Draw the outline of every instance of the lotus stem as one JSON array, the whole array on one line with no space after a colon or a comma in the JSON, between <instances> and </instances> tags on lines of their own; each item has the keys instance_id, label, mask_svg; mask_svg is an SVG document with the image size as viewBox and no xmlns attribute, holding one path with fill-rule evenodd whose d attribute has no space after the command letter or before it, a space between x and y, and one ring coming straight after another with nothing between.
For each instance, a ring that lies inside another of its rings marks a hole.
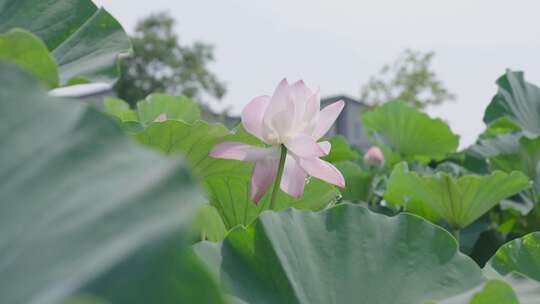
<instances>
[{"instance_id":1,"label":"lotus stem","mask_svg":"<svg viewBox=\"0 0 540 304\"><path fill-rule=\"evenodd\" d=\"M457 241L459 247L460 241L460 229L458 228L452 228L451 232L454 237Z\"/></svg>"},{"instance_id":2,"label":"lotus stem","mask_svg":"<svg viewBox=\"0 0 540 304\"><path fill-rule=\"evenodd\" d=\"M270 210L275 210L275 205L278 191L279 191L282 176L284 169L287 152L285 145L281 145L281 151L279 163L278 168L277 175L275 179L273 188L271 196L270 206Z\"/></svg>"}]
</instances>

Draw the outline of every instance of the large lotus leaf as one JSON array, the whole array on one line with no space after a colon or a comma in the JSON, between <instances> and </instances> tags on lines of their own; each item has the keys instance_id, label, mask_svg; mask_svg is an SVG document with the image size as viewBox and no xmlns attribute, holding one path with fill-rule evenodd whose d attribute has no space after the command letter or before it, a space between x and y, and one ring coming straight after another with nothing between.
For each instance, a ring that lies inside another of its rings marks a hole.
<instances>
[{"instance_id":1,"label":"large lotus leaf","mask_svg":"<svg viewBox=\"0 0 540 304\"><path fill-rule=\"evenodd\" d=\"M11 65L0 64L0 137L2 141L0 148L0 255L0 302L13 304L22 303L55 303L87 282L108 273L116 263L127 263L142 251L149 260L154 260L172 248L185 247L178 239L187 229L203 198L193 179L181 160L164 157L135 143L124 135L114 122L98 111L78 102L49 96L35 79ZM160 290L174 292L177 303L192 297L195 290L210 295L219 303L219 293L214 289L191 284L191 276L178 271L174 276L164 277L154 283L169 283ZM133 271L142 274L129 279L145 281L144 270L152 264L133 263ZM190 269L201 277L206 277L200 267L189 264ZM132 285L125 283L118 293L131 292ZM185 261L180 256L169 260L172 266ZM155 289L150 288L146 289L149 297ZM177 293L176 288L183 288L184 293Z\"/></svg>"},{"instance_id":2,"label":"large lotus leaf","mask_svg":"<svg viewBox=\"0 0 540 304\"><path fill-rule=\"evenodd\" d=\"M131 46L128 36L117 21L107 12L103 9L99 9L89 0L0 0L0 33L15 28L20 28L30 31L42 39L55 59L60 71L60 85L93 81L113 82L118 78L117 58L131 52Z\"/></svg>"},{"instance_id":3,"label":"large lotus leaf","mask_svg":"<svg viewBox=\"0 0 540 304\"><path fill-rule=\"evenodd\" d=\"M320 212L310 212L291 209L279 212L265 212L250 227L233 230L221 244L205 242L195 245L195 251L214 271L230 294L239 299L239 303L325 303L341 303L398 304L422 303L428 300L439 300L461 293L482 283L483 279L480 269L470 258L458 252L455 240L443 229L413 215L405 214L390 217L372 212L358 205L343 204Z\"/></svg>"},{"instance_id":4,"label":"large lotus leaf","mask_svg":"<svg viewBox=\"0 0 540 304\"><path fill-rule=\"evenodd\" d=\"M439 172L433 175L421 176L415 172L409 172L405 163L396 165L388 183L387 191L384 195L385 199L394 204L407 206L408 201L415 202L415 206L430 215L432 211L455 228L464 228L489 210L503 199L529 187L529 179L520 172L515 171L508 174L500 171L496 171L487 176L468 175L457 178L445 173Z\"/></svg>"},{"instance_id":5,"label":"large lotus leaf","mask_svg":"<svg viewBox=\"0 0 540 304\"><path fill-rule=\"evenodd\" d=\"M38 78L48 85L51 89L58 85L58 68L53 58L50 54L45 44L37 37L31 33L20 29L15 29L0 35L0 59L11 62L18 65Z\"/></svg>"},{"instance_id":6,"label":"large lotus leaf","mask_svg":"<svg viewBox=\"0 0 540 304\"><path fill-rule=\"evenodd\" d=\"M448 153L455 152L458 146L459 141L459 137L452 132L446 123L439 119L434 119L401 101L393 101L385 104L371 111L364 113L362 117L363 124L368 131L368 135L378 144L387 147L393 152L398 154L401 159L407 160L420 159L418 160L440 159L445 157Z\"/></svg>"},{"instance_id":7,"label":"large lotus leaf","mask_svg":"<svg viewBox=\"0 0 540 304\"><path fill-rule=\"evenodd\" d=\"M138 103L138 114L129 108L125 102L117 99L107 99L105 103L108 113L118 118L124 125L135 133L135 137L143 144L156 148L167 154L179 154L184 156L194 173L203 183L206 187L210 203L219 211L227 228L249 224L263 211L269 208L270 198L270 192L257 204L249 199L249 187L252 168L252 164L245 162L212 158L208 154L215 144L225 141L236 141L256 145L263 145L260 141L240 127L233 134L224 126L220 124L212 124L198 120L193 123L185 122L198 117L198 111L189 106L181 106L187 101L182 98L165 98L160 95L164 102L148 102L156 99L151 98L146 101ZM306 187L304 195L299 199L295 199L285 194L280 192L277 198L276 209L281 209L291 206L302 209L319 210L339 200L339 193L333 186L316 179L310 179ZM133 127L133 123L141 126L144 115L148 124L140 129ZM167 121L153 121L162 113L166 114ZM145 107L142 111L141 105Z\"/></svg>"},{"instance_id":8,"label":"large lotus leaf","mask_svg":"<svg viewBox=\"0 0 540 304\"><path fill-rule=\"evenodd\" d=\"M532 84L525 81L523 72L516 72L508 71L496 81L499 87L498 91L486 109L484 117L484 123L489 124L502 117L508 117L521 127L525 135L532 137L540 136L540 88Z\"/></svg>"}]
</instances>

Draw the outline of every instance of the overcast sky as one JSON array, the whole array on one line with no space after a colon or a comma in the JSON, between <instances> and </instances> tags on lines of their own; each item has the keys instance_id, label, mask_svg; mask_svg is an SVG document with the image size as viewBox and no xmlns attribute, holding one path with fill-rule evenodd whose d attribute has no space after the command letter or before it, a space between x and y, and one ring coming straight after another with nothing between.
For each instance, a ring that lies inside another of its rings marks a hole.
<instances>
[{"instance_id":1,"label":"overcast sky","mask_svg":"<svg viewBox=\"0 0 540 304\"><path fill-rule=\"evenodd\" d=\"M217 62L211 67L218 76L226 82L228 90L222 106L232 105L236 114L253 96L270 93L282 77L292 80L303 78L309 85L320 86L323 95L346 94L356 98L363 83L384 64L392 61L406 48L435 52L434 69L446 86L458 96L456 102L430 109L429 113L449 122L453 131L461 135L461 146L472 143L484 127L482 121L483 111L497 89L493 82L508 68L525 71L527 80L540 85L540 0L460 0L444 1L422 0L325 0L176 0L94 0L97 4L105 7L123 24L127 31L132 32L137 21L151 12L167 11L178 20L177 31L183 42L198 40L214 44Z\"/></svg>"}]
</instances>

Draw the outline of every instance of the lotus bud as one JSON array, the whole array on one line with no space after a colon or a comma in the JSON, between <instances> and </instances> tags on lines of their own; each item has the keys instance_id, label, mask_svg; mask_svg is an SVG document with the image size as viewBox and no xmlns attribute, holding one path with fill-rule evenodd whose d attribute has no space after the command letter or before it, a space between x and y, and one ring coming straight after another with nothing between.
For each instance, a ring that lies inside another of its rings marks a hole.
<instances>
[{"instance_id":1,"label":"lotus bud","mask_svg":"<svg viewBox=\"0 0 540 304\"><path fill-rule=\"evenodd\" d=\"M384 155L381 149L377 146L373 146L368 149L364 156L364 162L369 165L376 166L381 166L384 164L385 160Z\"/></svg>"}]
</instances>

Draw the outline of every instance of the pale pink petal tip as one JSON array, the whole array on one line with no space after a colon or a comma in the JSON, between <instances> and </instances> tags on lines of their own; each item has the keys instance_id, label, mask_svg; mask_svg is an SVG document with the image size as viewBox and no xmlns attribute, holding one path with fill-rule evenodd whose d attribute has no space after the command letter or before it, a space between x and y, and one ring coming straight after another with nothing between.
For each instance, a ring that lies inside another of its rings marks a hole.
<instances>
[{"instance_id":1,"label":"pale pink petal tip","mask_svg":"<svg viewBox=\"0 0 540 304\"><path fill-rule=\"evenodd\" d=\"M247 131L255 136L260 139L264 141L263 132L263 117L270 100L270 96L263 95L254 98L243 110L241 116L242 124Z\"/></svg>"},{"instance_id":2,"label":"pale pink petal tip","mask_svg":"<svg viewBox=\"0 0 540 304\"><path fill-rule=\"evenodd\" d=\"M332 126L342 111L345 105L344 101L340 100L327 106L320 111L320 116L314 131L313 136L317 140L326 134Z\"/></svg>"},{"instance_id":3,"label":"pale pink petal tip","mask_svg":"<svg viewBox=\"0 0 540 304\"><path fill-rule=\"evenodd\" d=\"M167 114L163 112L164 113L159 114L154 121L155 122L164 122L168 120Z\"/></svg>"},{"instance_id":4,"label":"pale pink petal tip","mask_svg":"<svg viewBox=\"0 0 540 304\"><path fill-rule=\"evenodd\" d=\"M328 141L323 141L318 143L320 147L323 151L325 156L329 154L331 150L331 143Z\"/></svg>"},{"instance_id":5,"label":"pale pink petal tip","mask_svg":"<svg viewBox=\"0 0 540 304\"><path fill-rule=\"evenodd\" d=\"M336 167L329 163L320 159L316 158L312 158L310 159L302 159L300 163L301 167L310 175L342 188L346 187L345 186L345 179L341 173Z\"/></svg>"}]
</instances>

